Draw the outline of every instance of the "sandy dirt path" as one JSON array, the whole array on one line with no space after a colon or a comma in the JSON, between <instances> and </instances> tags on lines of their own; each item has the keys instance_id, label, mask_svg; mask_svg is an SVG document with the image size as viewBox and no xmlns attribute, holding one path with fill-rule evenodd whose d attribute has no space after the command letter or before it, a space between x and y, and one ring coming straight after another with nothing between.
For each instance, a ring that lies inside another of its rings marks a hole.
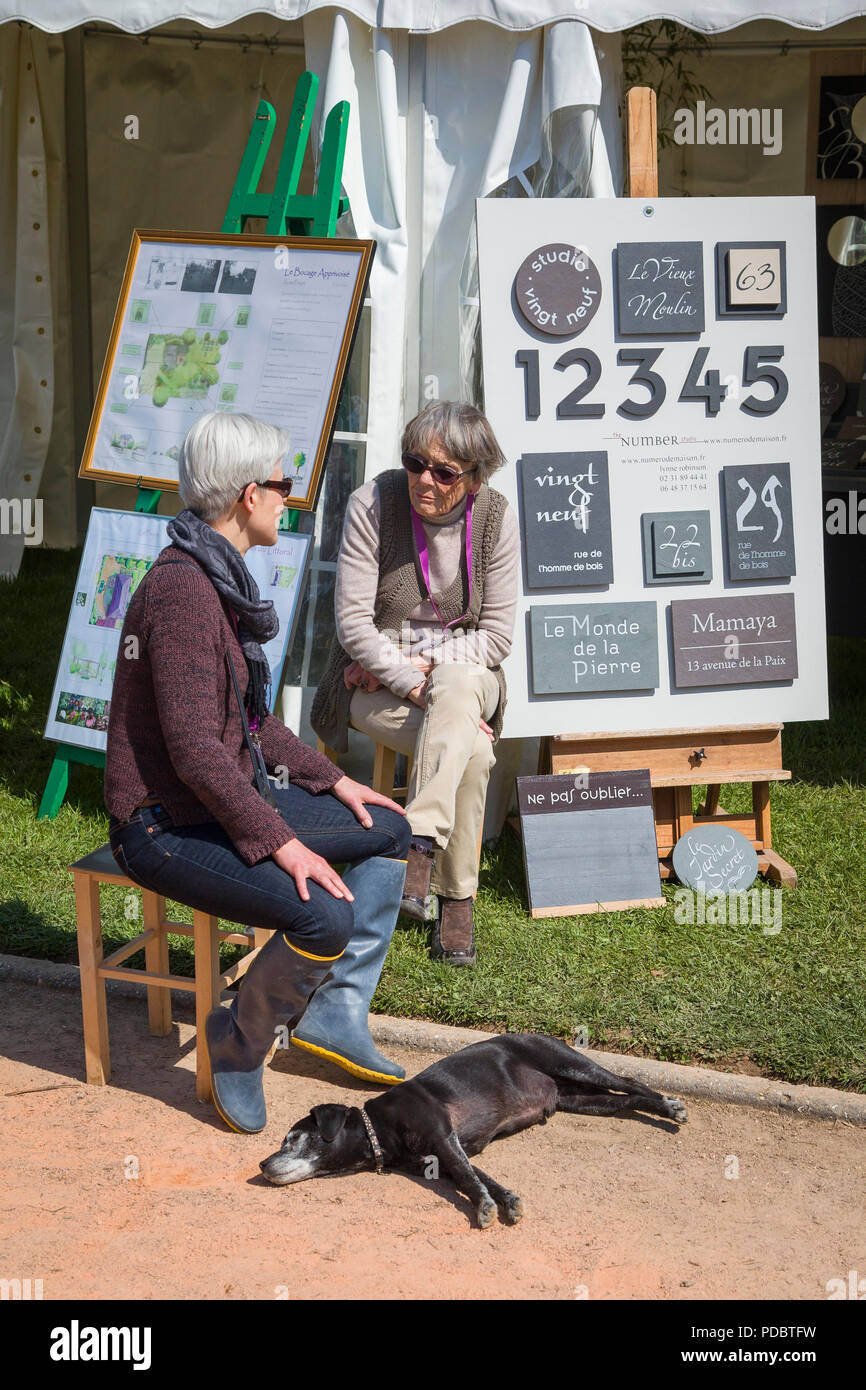
<instances>
[{"instance_id":1,"label":"sandy dirt path","mask_svg":"<svg viewBox=\"0 0 866 1390\"><path fill-rule=\"evenodd\" d=\"M43 1278L44 1298L272 1299L276 1298L681 1299L825 1299L828 1280L866 1269L866 1145L862 1128L691 1100L688 1123L679 1130L653 1119L555 1116L548 1124L492 1146L476 1162L523 1197L528 1215L519 1226L475 1229L468 1202L447 1183L370 1173L276 1189L260 1178L258 1162L277 1147L286 1129L315 1103L359 1103L371 1092L335 1069L293 1049L265 1069L270 1124L260 1137L234 1136L194 1094L194 1028L184 1020L163 1040L149 1035L144 1004L119 998L108 1001L114 1078L107 1088L84 1085L79 999L75 992L15 983L4 986L0 1043L0 1152L5 1196L0 1217L0 1278ZM412 1074L437 1058L407 1050L398 1057Z\"/></svg>"}]
</instances>

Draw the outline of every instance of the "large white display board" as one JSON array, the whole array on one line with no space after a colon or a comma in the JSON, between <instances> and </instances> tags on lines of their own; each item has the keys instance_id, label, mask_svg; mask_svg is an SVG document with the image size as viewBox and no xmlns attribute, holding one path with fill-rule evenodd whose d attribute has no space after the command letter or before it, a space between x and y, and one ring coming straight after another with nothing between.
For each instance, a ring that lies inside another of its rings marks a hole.
<instances>
[{"instance_id":1,"label":"large white display board","mask_svg":"<svg viewBox=\"0 0 866 1390\"><path fill-rule=\"evenodd\" d=\"M719 726L823 718L828 714L823 570L814 206L812 198L715 199L482 200L477 203L485 409L509 462L493 481L517 511L524 551L514 646L505 667L510 693L503 734L515 736Z\"/></svg>"},{"instance_id":2,"label":"large white display board","mask_svg":"<svg viewBox=\"0 0 866 1390\"><path fill-rule=\"evenodd\" d=\"M117 510L94 508L91 513L44 735L72 745L105 750L111 693L124 617L135 590L162 549L171 542L166 531L171 518ZM311 539L308 535L281 533L274 547L253 546L244 559L258 586L261 597L273 600L280 622L280 633L263 647L271 669L273 705L288 645L292 636Z\"/></svg>"}]
</instances>

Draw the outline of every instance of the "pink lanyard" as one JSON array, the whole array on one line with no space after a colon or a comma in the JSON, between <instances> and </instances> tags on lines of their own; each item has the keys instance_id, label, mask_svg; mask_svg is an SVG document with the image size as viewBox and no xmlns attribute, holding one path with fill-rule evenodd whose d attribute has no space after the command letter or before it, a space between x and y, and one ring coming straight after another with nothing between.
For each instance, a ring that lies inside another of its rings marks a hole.
<instances>
[{"instance_id":1,"label":"pink lanyard","mask_svg":"<svg viewBox=\"0 0 866 1390\"><path fill-rule=\"evenodd\" d=\"M467 499L466 514L466 551L467 577L469 592L469 607L460 617L446 624L433 598L430 581L429 554L426 535L419 515L412 508L412 524L422 572L430 602L444 631L460 622L468 615L471 603L472 555L472 509L475 498L475 494L469 494Z\"/></svg>"}]
</instances>

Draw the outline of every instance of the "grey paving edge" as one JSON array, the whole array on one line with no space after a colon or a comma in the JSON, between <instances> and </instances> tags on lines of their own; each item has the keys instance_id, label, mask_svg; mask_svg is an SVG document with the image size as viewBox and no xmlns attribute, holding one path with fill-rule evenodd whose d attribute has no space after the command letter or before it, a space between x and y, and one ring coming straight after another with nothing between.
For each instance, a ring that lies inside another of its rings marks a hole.
<instances>
[{"instance_id":1,"label":"grey paving edge","mask_svg":"<svg viewBox=\"0 0 866 1390\"><path fill-rule=\"evenodd\" d=\"M761 1077L746 1076L668 1062L586 1049L586 1055L615 1074L627 1075L666 1093L786 1113L800 1114L819 1119L838 1120L866 1128L866 1095L828 1088L794 1085ZM486 1032L416 1020L377 1015L371 1017L371 1033L378 1046L392 1046L447 1055L472 1044L498 1035ZM26 957L0 954L0 982L13 981L53 988L79 990L79 967L72 964L59 964ZM133 982L107 980L107 990L111 996L143 999L146 987ZM172 990L172 1005L177 1013L194 1018L194 999L189 992Z\"/></svg>"}]
</instances>

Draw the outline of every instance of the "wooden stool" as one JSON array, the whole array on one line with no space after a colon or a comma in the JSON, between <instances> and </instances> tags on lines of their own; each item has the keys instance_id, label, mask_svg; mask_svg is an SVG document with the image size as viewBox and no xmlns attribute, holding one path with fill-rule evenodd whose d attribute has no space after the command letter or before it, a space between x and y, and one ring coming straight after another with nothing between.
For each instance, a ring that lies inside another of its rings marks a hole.
<instances>
[{"instance_id":1,"label":"wooden stool","mask_svg":"<svg viewBox=\"0 0 866 1390\"><path fill-rule=\"evenodd\" d=\"M73 875L76 904L86 1070L87 1083L102 1086L110 1081L110 1067L105 980L109 978L139 981L146 983L150 1032L161 1037L171 1032L171 987L196 993L196 1095L204 1102L212 1099L210 1069L203 1028L208 1013L219 1005L222 991L245 973L257 953L273 933L266 928L220 930L216 916L195 910L193 927L166 919L165 897L141 888L144 931L104 958L99 885L109 883L131 888L140 887L120 871L107 843L69 867ZM194 937L195 979L169 973L167 933ZM224 973L219 971L219 945L222 941L255 947ZM143 947L145 952L145 970L122 968L120 963Z\"/></svg>"}]
</instances>

